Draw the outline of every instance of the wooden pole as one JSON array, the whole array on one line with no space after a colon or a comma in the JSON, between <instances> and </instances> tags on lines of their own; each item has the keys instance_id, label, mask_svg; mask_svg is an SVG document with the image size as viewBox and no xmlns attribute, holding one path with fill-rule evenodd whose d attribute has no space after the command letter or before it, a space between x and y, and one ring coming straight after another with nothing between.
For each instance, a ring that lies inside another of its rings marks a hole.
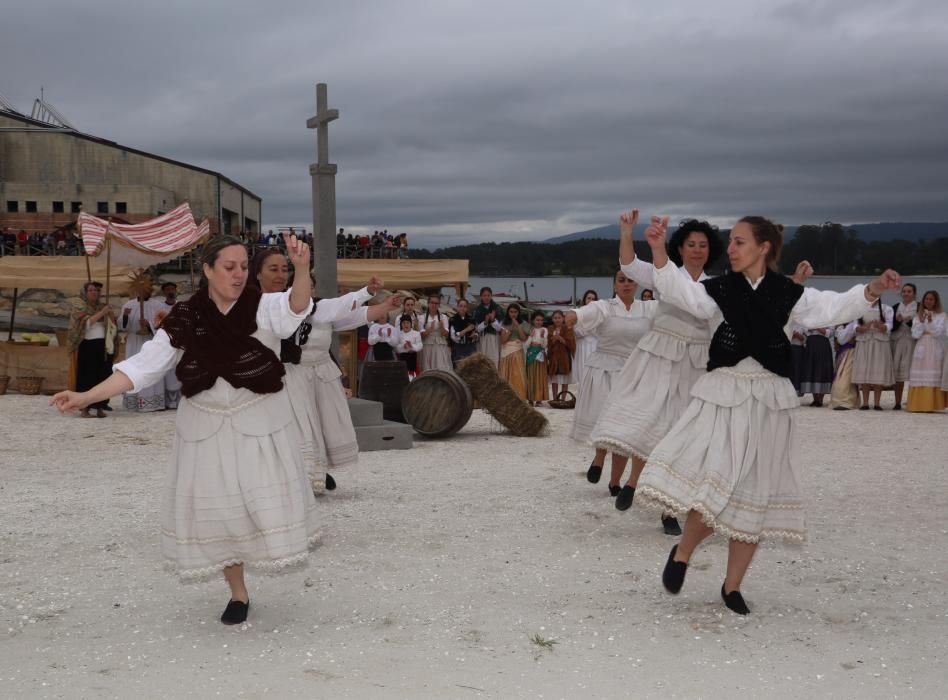
<instances>
[{"instance_id":1,"label":"wooden pole","mask_svg":"<svg viewBox=\"0 0 948 700\"><path fill-rule=\"evenodd\" d=\"M11 341L14 328L16 307L17 304L18 288L14 288L14 292L11 309L10 324L8 334L8 341Z\"/></svg>"}]
</instances>

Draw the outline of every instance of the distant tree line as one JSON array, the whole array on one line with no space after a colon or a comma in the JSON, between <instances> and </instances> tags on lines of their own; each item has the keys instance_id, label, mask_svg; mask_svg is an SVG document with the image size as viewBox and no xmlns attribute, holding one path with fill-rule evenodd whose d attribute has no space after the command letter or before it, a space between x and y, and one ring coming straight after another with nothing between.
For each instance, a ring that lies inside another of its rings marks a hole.
<instances>
[{"instance_id":1,"label":"distant tree line","mask_svg":"<svg viewBox=\"0 0 948 700\"><path fill-rule=\"evenodd\" d=\"M781 258L781 269L789 274L801 260L809 260L818 275L850 275L873 274L890 267L906 275L933 274L948 274L948 237L916 241L899 240L879 241L864 241L859 239L857 230L829 222L821 225L801 225L785 245ZM442 248L433 251L414 249L409 251L409 257L417 259L453 258L470 260L470 273L480 276L545 276L552 275L575 276L610 276L618 269L618 241L614 239L584 239L554 244L530 242L494 242ZM652 255L645 241L636 240L635 253L648 261ZM727 267L727 259L721 259L715 266L717 272ZM721 230L720 236L726 242L729 231Z\"/></svg>"}]
</instances>

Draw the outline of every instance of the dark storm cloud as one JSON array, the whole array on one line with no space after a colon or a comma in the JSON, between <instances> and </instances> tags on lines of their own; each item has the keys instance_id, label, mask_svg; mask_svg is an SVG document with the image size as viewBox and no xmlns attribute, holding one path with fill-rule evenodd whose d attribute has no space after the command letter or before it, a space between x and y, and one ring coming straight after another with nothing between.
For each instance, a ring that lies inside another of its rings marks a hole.
<instances>
[{"instance_id":1,"label":"dark storm cloud","mask_svg":"<svg viewBox=\"0 0 948 700\"><path fill-rule=\"evenodd\" d=\"M340 225L451 235L515 238L544 237L611 222L621 209L635 204L649 211L730 219L753 210L793 223L812 221L941 220L948 218L948 44L948 12L939 1L721 2L702 8L691 2L651 3L608 2L576 3L163 3L143 8L91 0L85 3L43 3L7 9L0 55L6 70L0 89L25 109L42 82L50 100L83 129L117 141L219 170L263 196L266 221L271 224L310 221L308 164L314 160L315 136L303 124L314 111L314 82L329 82L330 101L343 115L331 126L332 159L340 168L337 186Z\"/></svg>"}]
</instances>

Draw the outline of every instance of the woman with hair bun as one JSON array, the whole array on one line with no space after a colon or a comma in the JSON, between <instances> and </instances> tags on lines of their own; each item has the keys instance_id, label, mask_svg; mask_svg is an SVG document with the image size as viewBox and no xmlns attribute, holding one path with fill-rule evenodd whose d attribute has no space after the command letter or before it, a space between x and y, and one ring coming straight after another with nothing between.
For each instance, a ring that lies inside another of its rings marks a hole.
<instances>
[{"instance_id":1,"label":"woman with hair bun","mask_svg":"<svg viewBox=\"0 0 948 700\"><path fill-rule=\"evenodd\" d=\"M63 391L50 400L62 412L73 411L124 392L136 391L162 380L166 371L175 366L183 394L176 416L173 462L164 483L161 513L161 548L169 568L185 581L211 579L223 575L230 587L230 600L220 619L229 626L247 620L249 597L244 578L245 567L272 574L305 564L318 539L317 509L299 447L299 435L284 382L285 368L279 357L280 339L293 333L312 309L310 276L298 274L288 292L267 294L248 286L247 250L238 238L216 235L205 247L202 258L205 284L187 301L174 305L153 338L135 356L114 366L112 376L85 392ZM289 257L296 269L309 269L310 248L294 236L284 236Z\"/></svg>"},{"instance_id":2,"label":"woman with hair bun","mask_svg":"<svg viewBox=\"0 0 948 700\"><path fill-rule=\"evenodd\" d=\"M783 242L782 227L762 217L746 216L731 229L727 250L731 272L696 283L668 264L666 245L667 219L654 220L645 233L653 254L655 285L661 299L708 321L713 332L708 353L708 370L692 386L690 403L678 421L654 448L641 475L637 494L649 506L686 516L682 538L668 556L662 578L665 589L675 595L681 590L692 553L714 531L729 539L727 571L720 593L727 607L740 615L750 612L739 589L761 538L800 542L805 536L799 455L795 434L799 400L790 379L791 355L785 328L790 320L812 329L845 323L865 313L884 291L900 287L900 276L890 269L867 285L858 285L843 293L805 289L775 270Z\"/></svg>"}]
</instances>

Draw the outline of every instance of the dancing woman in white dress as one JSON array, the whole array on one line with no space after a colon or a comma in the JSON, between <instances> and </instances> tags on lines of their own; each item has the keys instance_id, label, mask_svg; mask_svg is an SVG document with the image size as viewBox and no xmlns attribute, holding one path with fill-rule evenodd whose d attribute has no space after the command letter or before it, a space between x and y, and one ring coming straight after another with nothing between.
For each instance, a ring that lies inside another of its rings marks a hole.
<instances>
[{"instance_id":1,"label":"dancing woman in white dress","mask_svg":"<svg viewBox=\"0 0 948 700\"><path fill-rule=\"evenodd\" d=\"M611 393L592 435L592 442L599 449L608 449L632 459L632 473L615 500L616 508L622 512L631 506L640 474L647 458L658 442L678 420L690 401L691 387L706 371L711 334L708 321L694 316L672 304L659 300L651 330L643 336L616 379ZM715 228L706 222L691 220L683 223L672 236L668 254L680 273L695 281L706 279L705 271L724 251ZM637 257L634 252L633 235L639 212L634 209L620 216L620 262L622 271L637 283L650 289L655 285L653 266ZM681 533L679 524L673 516L662 516L665 534L676 535Z\"/></svg>"},{"instance_id":2,"label":"dancing woman in white dress","mask_svg":"<svg viewBox=\"0 0 948 700\"><path fill-rule=\"evenodd\" d=\"M681 541L670 552L663 575L664 587L673 594L680 592L691 556L698 545L715 531L729 539L728 571L720 592L728 608L742 615L749 612L739 589L761 538L800 542L805 534L798 447L795 435L799 401L790 379L790 350L785 328L791 320L807 327L822 327L847 322L865 313L883 291L900 287L899 274L889 270L868 285L858 285L843 294L804 288L774 270L783 243L782 228L761 217L745 217L732 228L727 250L732 272L697 284L669 265L665 247L667 219L652 224L645 233L653 254L656 288L660 298L710 322L714 330L710 347L708 370L692 387L692 401L680 419L652 451L640 478L638 494L645 504L687 516Z\"/></svg>"},{"instance_id":3,"label":"dancing woman in white dress","mask_svg":"<svg viewBox=\"0 0 948 700\"><path fill-rule=\"evenodd\" d=\"M86 392L61 391L50 400L62 412L70 411L161 381L166 371L176 365L184 396L178 408L172 462L162 494L161 547L169 567L183 580L203 580L223 574L230 587L231 599L220 620L229 625L245 621L250 606L243 568L274 574L305 563L318 538L316 508L299 449L299 436L283 380L285 370L278 356L280 338L293 333L312 306L310 276L299 274L289 292L266 295L247 287L248 263L246 248L237 238L221 236L213 238L204 249L202 269L207 283L187 301L174 306L154 336L135 357L115 365L113 375ZM285 234L288 255L297 269L309 269L310 249L305 243Z\"/></svg>"},{"instance_id":4,"label":"dancing woman in white dress","mask_svg":"<svg viewBox=\"0 0 948 700\"><path fill-rule=\"evenodd\" d=\"M571 437L578 442L589 444L593 430L600 418L611 391L624 365L640 340L649 330L658 305L657 301L636 301L635 296L637 284L620 270L614 276L614 289L616 296L609 300L592 301L578 309L567 311L566 324L596 340L596 349L587 360L578 391ZM608 486L610 495L616 497L621 490L620 481L628 459L627 455L613 450L611 460L611 474ZM587 481L596 484L600 480L608 448L595 445L594 457L587 471Z\"/></svg>"}]
</instances>

